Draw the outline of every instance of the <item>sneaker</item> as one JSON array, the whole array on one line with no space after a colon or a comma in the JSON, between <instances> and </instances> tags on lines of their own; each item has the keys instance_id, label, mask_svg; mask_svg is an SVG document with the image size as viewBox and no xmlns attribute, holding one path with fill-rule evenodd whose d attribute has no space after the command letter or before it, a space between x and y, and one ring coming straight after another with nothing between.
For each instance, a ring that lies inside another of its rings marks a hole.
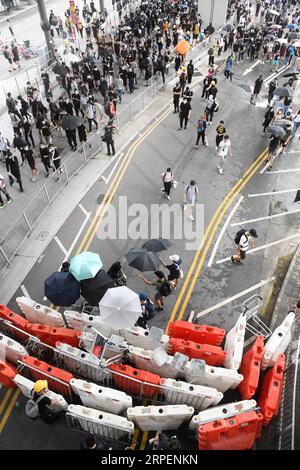
<instances>
[{"instance_id":1,"label":"sneaker","mask_svg":"<svg viewBox=\"0 0 300 470\"><path fill-rule=\"evenodd\" d=\"M188 218L192 221L194 221L195 220L193 216L191 214Z\"/></svg>"},{"instance_id":2,"label":"sneaker","mask_svg":"<svg viewBox=\"0 0 300 470\"><path fill-rule=\"evenodd\" d=\"M233 256L231 256L231 259L232 263L235 263L235 260Z\"/></svg>"},{"instance_id":3,"label":"sneaker","mask_svg":"<svg viewBox=\"0 0 300 470\"><path fill-rule=\"evenodd\" d=\"M222 168L218 168L220 174L223 174L223 169Z\"/></svg>"},{"instance_id":4,"label":"sneaker","mask_svg":"<svg viewBox=\"0 0 300 470\"><path fill-rule=\"evenodd\" d=\"M6 205L3 203L1 204L0 205L0 209L1 209Z\"/></svg>"},{"instance_id":5,"label":"sneaker","mask_svg":"<svg viewBox=\"0 0 300 470\"><path fill-rule=\"evenodd\" d=\"M195 149L198 149L198 145L197 146L196 144Z\"/></svg>"},{"instance_id":6,"label":"sneaker","mask_svg":"<svg viewBox=\"0 0 300 470\"><path fill-rule=\"evenodd\" d=\"M170 200L170 196L168 195L164 196L169 200Z\"/></svg>"},{"instance_id":7,"label":"sneaker","mask_svg":"<svg viewBox=\"0 0 300 470\"><path fill-rule=\"evenodd\" d=\"M35 182L36 180L35 176L34 178L33 176L31 179L32 182Z\"/></svg>"},{"instance_id":8,"label":"sneaker","mask_svg":"<svg viewBox=\"0 0 300 470\"><path fill-rule=\"evenodd\" d=\"M7 204L10 204L12 201L11 197L8 201L7 199Z\"/></svg>"}]
</instances>

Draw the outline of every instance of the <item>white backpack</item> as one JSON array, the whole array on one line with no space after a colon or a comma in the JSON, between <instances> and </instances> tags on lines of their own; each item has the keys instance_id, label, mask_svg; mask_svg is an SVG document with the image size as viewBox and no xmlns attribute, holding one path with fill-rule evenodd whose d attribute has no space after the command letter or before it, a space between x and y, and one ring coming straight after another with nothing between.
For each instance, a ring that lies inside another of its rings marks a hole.
<instances>
[{"instance_id":1,"label":"white backpack","mask_svg":"<svg viewBox=\"0 0 300 470\"><path fill-rule=\"evenodd\" d=\"M31 395L31 399L28 400L25 407L25 411L27 416L33 419L37 418L40 415L39 410L38 404L41 400L43 397L43 395L39 396L36 401L33 399L34 395L34 390L32 390Z\"/></svg>"}]
</instances>

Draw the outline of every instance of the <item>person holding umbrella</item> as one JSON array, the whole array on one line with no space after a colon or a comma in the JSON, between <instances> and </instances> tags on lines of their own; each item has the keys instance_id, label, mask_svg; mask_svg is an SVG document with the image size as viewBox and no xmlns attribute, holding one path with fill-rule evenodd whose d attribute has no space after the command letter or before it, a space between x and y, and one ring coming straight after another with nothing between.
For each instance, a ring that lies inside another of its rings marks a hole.
<instances>
[{"instance_id":1,"label":"person holding umbrella","mask_svg":"<svg viewBox=\"0 0 300 470\"><path fill-rule=\"evenodd\" d=\"M178 287L180 279L181 278L183 277L183 272L180 266L182 262L181 258L178 255L174 254L176 255L169 256L169 260L173 262L170 264L165 264L161 258L160 259L161 263L169 272L168 280L172 286L174 290Z\"/></svg>"},{"instance_id":2,"label":"person holding umbrella","mask_svg":"<svg viewBox=\"0 0 300 470\"><path fill-rule=\"evenodd\" d=\"M163 272L161 271L155 271L154 273L156 277L156 280L152 281L147 280L141 273L139 277L146 285L148 285L152 286L156 288L155 300L156 308L157 311L161 311L165 308L163 308L164 302L164 298L171 294L171 289L170 284L167 280Z\"/></svg>"},{"instance_id":3,"label":"person holding umbrella","mask_svg":"<svg viewBox=\"0 0 300 470\"><path fill-rule=\"evenodd\" d=\"M127 286L127 279L125 274L123 271L122 266L120 262L116 262L114 263L113 263L107 272L107 273L114 281L117 287L118 286Z\"/></svg>"},{"instance_id":4,"label":"person holding umbrella","mask_svg":"<svg viewBox=\"0 0 300 470\"><path fill-rule=\"evenodd\" d=\"M268 153L269 151L267 162L269 162L269 167L268 165L267 171L271 171L272 169L272 165L276 155L277 155L278 148L280 143L280 137L277 135L272 134L269 139L269 146Z\"/></svg>"}]
</instances>

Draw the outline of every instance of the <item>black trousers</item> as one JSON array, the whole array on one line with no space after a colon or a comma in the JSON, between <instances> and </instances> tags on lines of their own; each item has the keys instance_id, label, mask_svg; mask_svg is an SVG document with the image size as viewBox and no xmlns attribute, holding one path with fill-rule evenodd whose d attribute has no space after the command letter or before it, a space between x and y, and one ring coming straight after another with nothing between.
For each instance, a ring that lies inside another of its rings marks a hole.
<instances>
[{"instance_id":1,"label":"black trousers","mask_svg":"<svg viewBox=\"0 0 300 470\"><path fill-rule=\"evenodd\" d=\"M214 65L214 56L209 56L209 63L208 64L209 66Z\"/></svg>"},{"instance_id":2,"label":"black trousers","mask_svg":"<svg viewBox=\"0 0 300 470\"><path fill-rule=\"evenodd\" d=\"M206 118L207 122L212 122L213 117L214 113L214 110L210 109L206 111Z\"/></svg>"},{"instance_id":3,"label":"black trousers","mask_svg":"<svg viewBox=\"0 0 300 470\"><path fill-rule=\"evenodd\" d=\"M19 185L19 188L22 193L23 191L23 187L22 183L21 176L20 172L14 172L16 173L12 173L13 177L15 177L16 180Z\"/></svg>"},{"instance_id":4,"label":"black trousers","mask_svg":"<svg viewBox=\"0 0 300 470\"><path fill-rule=\"evenodd\" d=\"M111 151L113 156L114 154L115 156L115 151L114 142L112 139L111 141L107 141L106 143L107 147L107 151L108 155L111 155Z\"/></svg>"},{"instance_id":5,"label":"black trousers","mask_svg":"<svg viewBox=\"0 0 300 470\"><path fill-rule=\"evenodd\" d=\"M188 74L187 77L188 84L191 84L192 80L192 76L194 76L192 74Z\"/></svg>"},{"instance_id":6,"label":"black trousers","mask_svg":"<svg viewBox=\"0 0 300 470\"><path fill-rule=\"evenodd\" d=\"M196 147L199 143L200 138L202 138L202 144L205 145L205 132L198 132L197 134Z\"/></svg>"},{"instance_id":7,"label":"black trousers","mask_svg":"<svg viewBox=\"0 0 300 470\"><path fill-rule=\"evenodd\" d=\"M186 127L188 122L188 118L189 117L185 116L180 115L179 118L180 116L180 128L182 129L183 122L184 122L184 126Z\"/></svg>"},{"instance_id":8,"label":"black trousers","mask_svg":"<svg viewBox=\"0 0 300 470\"><path fill-rule=\"evenodd\" d=\"M176 99L173 100L174 108L174 112L179 112L179 99L174 100Z\"/></svg>"},{"instance_id":9,"label":"black trousers","mask_svg":"<svg viewBox=\"0 0 300 470\"><path fill-rule=\"evenodd\" d=\"M164 182L164 193L168 196L170 195L170 191L172 186L172 182Z\"/></svg>"},{"instance_id":10,"label":"black trousers","mask_svg":"<svg viewBox=\"0 0 300 470\"><path fill-rule=\"evenodd\" d=\"M71 134L70 136L70 133L67 137L68 142L72 150L73 148L73 147L77 148L76 133L75 135Z\"/></svg>"},{"instance_id":11,"label":"black trousers","mask_svg":"<svg viewBox=\"0 0 300 470\"><path fill-rule=\"evenodd\" d=\"M30 133L25 134L25 139L29 146L30 146L30 144L29 140L30 138L33 147L35 147L35 143L33 138L32 131L28 132Z\"/></svg>"},{"instance_id":12,"label":"black trousers","mask_svg":"<svg viewBox=\"0 0 300 470\"><path fill-rule=\"evenodd\" d=\"M92 130L92 123L93 121L96 127L97 129L98 127L98 125L96 120L94 119L92 119L88 118L89 130L90 133Z\"/></svg>"}]
</instances>

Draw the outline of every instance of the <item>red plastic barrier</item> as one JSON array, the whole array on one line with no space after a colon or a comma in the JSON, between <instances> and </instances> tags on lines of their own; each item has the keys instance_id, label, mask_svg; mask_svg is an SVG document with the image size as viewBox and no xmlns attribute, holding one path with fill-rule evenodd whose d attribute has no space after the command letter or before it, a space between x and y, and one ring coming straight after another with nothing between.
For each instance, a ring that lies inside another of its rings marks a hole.
<instances>
[{"instance_id":1,"label":"red plastic barrier","mask_svg":"<svg viewBox=\"0 0 300 470\"><path fill-rule=\"evenodd\" d=\"M222 343L225 335L225 330L220 328L206 325L195 325L190 322L179 320L177 320L169 324L168 334L173 338L179 338L196 342L202 344L208 344L218 346Z\"/></svg>"},{"instance_id":2,"label":"red plastic barrier","mask_svg":"<svg viewBox=\"0 0 300 470\"><path fill-rule=\"evenodd\" d=\"M79 347L79 341L81 333L80 331L72 330L72 329L52 327L48 325L44 325L36 323L32 323L30 328L32 335L37 337L43 342L51 346L55 346L56 342L61 342L70 345L74 347Z\"/></svg>"},{"instance_id":3,"label":"red plastic barrier","mask_svg":"<svg viewBox=\"0 0 300 470\"><path fill-rule=\"evenodd\" d=\"M220 347L207 344L201 344L195 343L191 341L186 341L182 339L174 338L170 338L168 345L168 351L173 355L177 352L187 355L190 359L194 358L204 360L208 365L215 366L223 366L226 356L226 352L221 349Z\"/></svg>"},{"instance_id":4,"label":"red plastic barrier","mask_svg":"<svg viewBox=\"0 0 300 470\"><path fill-rule=\"evenodd\" d=\"M241 367L239 373L243 375L244 379L241 383L238 388L241 394L243 400L246 399L251 399L254 395L257 389L259 381L261 362L263 357L264 349L264 336L258 336L253 345L243 356Z\"/></svg>"},{"instance_id":5,"label":"red plastic barrier","mask_svg":"<svg viewBox=\"0 0 300 470\"><path fill-rule=\"evenodd\" d=\"M251 449L255 440L260 437L262 429L263 415L255 411L250 411L231 418L218 420L199 426L198 433L198 450L244 450Z\"/></svg>"},{"instance_id":6,"label":"red plastic barrier","mask_svg":"<svg viewBox=\"0 0 300 470\"><path fill-rule=\"evenodd\" d=\"M273 418L277 416L279 411L281 399L283 384L283 380L285 364L285 354L280 354L274 366L266 372L263 379L261 391L259 397L258 404L264 417L263 426L267 426Z\"/></svg>"},{"instance_id":7,"label":"red plastic barrier","mask_svg":"<svg viewBox=\"0 0 300 470\"><path fill-rule=\"evenodd\" d=\"M6 320L11 322L14 326L30 333L30 327L31 325L26 318L22 317L22 316L15 313L5 306L1 304L0 305L0 317ZM14 330L14 337L22 341L28 338L28 336L18 332Z\"/></svg>"},{"instance_id":8,"label":"red plastic barrier","mask_svg":"<svg viewBox=\"0 0 300 470\"><path fill-rule=\"evenodd\" d=\"M146 398L152 398L160 391L159 387L152 387L149 385L143 385L144 382L149 383L155 385L159 385L160 377L156 374L151 373L146 371L137 369L127 365L115 364L108 367L113 371L126 376L126 377L121 376L113 373L113 379L115 383L121 390L129 393L129 394L142 396ZM138 380L143 383L136 382L130 379Z\"/></svg>"},{"instance_id":9,"label":"red plastic barrier","mask_svg":"<svg viewBox=\"0 0 300 470\"><path fill-rule=\"evenodd\" d=\"M50 365L33 357L28 356L24 356L21 361L29 366L29 370L34 380L48 380L48 386L51 391L56 392L65 396L69 396L70 387L69 384L70 380L75 377L72 374L61 369Z\"/></svg>"},{"instance_id":10,"label":"red plastic barrier","mask_svg":"<svg viewBox=\"0 0 300 470\"><path fill-rule=\"evenodd\" d=\"M7 389L8 388L16 387L16 385L13 381L13 380L17 374L18 373L16 368L12 365L4 362L0 360L0 383L4 385Z\"/></svg>"},{"instance_id":11,"label":"red plastic barrier","mask_svg":"<svg viewBox=\"0 0 300 470\"><path fill-rule=\"evenodd\" d=\"M100 358L101 354L103 350L103 346L96 346L93 348L92 355L93 353L96 357Z\"/></svg>"}]
</instances>

